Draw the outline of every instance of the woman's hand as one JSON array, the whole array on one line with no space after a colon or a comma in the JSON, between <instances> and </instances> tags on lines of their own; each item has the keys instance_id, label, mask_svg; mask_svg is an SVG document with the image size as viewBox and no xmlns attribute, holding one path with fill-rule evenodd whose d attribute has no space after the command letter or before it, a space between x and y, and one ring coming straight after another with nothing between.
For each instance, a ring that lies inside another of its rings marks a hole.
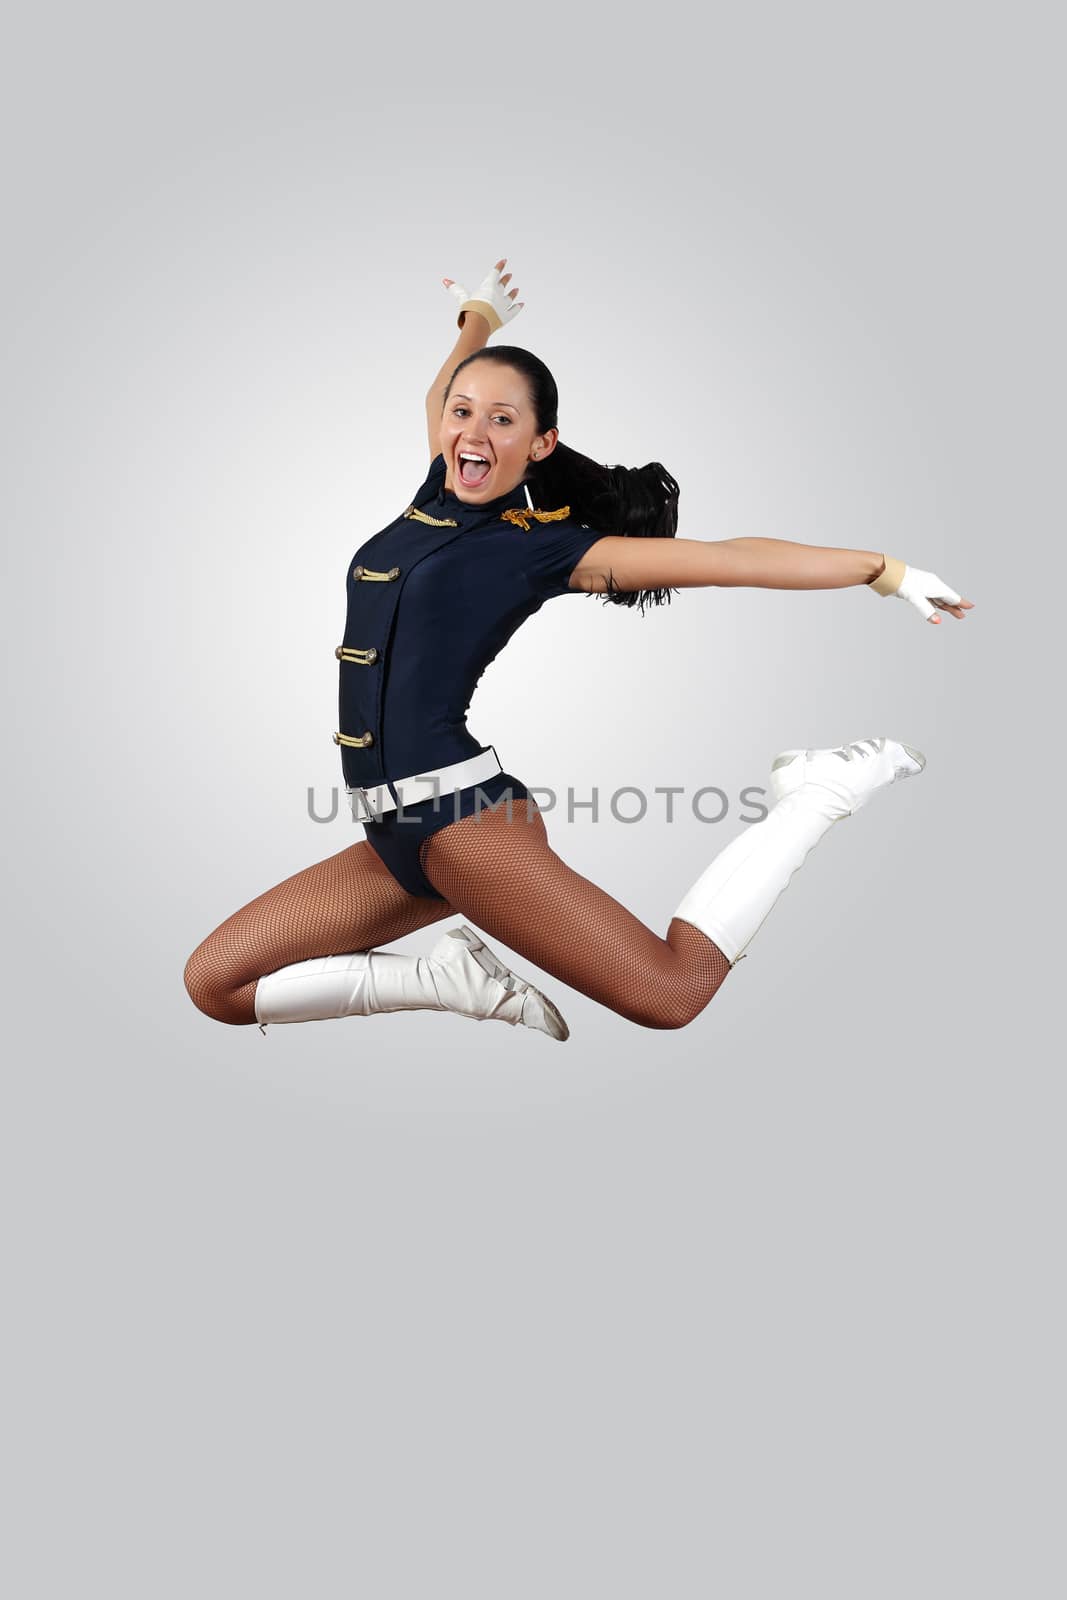
<instances>
[{"instance_id":1,"label":"woman's hand","mask_svg":"<svg viewBox=\"0 0 1067 1600\"><path fill-rule=\"evenodd\" d=\"M926 620L939 624L940 620L935 608L948 612L959 620L964 618L966 610L973 608L973 603L963 598L934 573L909 566L895 558L885 555L883 572L871 583L871 587L882 596L894 596L907 601L915 607Z\"/></svg>"},{"instance_id":2,"label":"woman's hand","mask_svg":"<svg viewBox=\"0 0 1067 1600\"><path fill-rule=\"evenodd\" d=\"M908 601L928 620L938 624L941 620L934 608L940 608L962 621L966 610L973 608L973 603L964 599L935 574L908 566L900 587L896 592L897 597Z\"/></svg>"},{"instance_id":3,"label":"woman's hand","mask_svg":"<svg viewBox=\"0 0 1067 1600\"><path fill-rule=\"evenodd\" d=\"M489 323L490 331L494 332L516 316L523 307L524 302L515 303L519 291L517 287L508 292L506 287L512 276L510 272L501 276L507 258L502 258L488 274L473 298L462 284L447 278L441 280L460 303L461 309L457 324L462 329L468 310L479 314Z\"/></svg>"}]
</instances>

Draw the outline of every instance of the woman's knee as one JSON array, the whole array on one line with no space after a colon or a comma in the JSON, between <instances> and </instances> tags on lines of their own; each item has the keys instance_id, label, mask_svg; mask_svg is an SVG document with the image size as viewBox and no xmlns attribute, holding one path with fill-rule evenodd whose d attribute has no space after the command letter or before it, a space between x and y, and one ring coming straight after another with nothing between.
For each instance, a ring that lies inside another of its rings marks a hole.
<instances>
[{"instance_id":1,"label":"woman's knee","mask_svg":"<svg viewBox=\"0 0 1067 1600\"><path fill-rule=\"evenodd\" d=\"M254 1013L250 1018L248 997L241 992L248 985L235 985L229 982L227 973L217 954L212 954L211 943L208 939L195 950L186 963L183 976L187 993L198 1010L213 1020L234 1025L245 1025L255 1020Z\"/></svg>"},{"instance_id":2,"label":"woman's knee","mask_svg":"<svg viewBox=\"0 0 1067 1600\"><path fill-rule=\"evenodd\" d=\"M635 1024L652 1030L673 1031L686 1027L700 1016L718 991L717 987L708 992L706 988L696 989L690 986L665 984L631 1002L624 1014Z\"/></svg>"}]
</instances>

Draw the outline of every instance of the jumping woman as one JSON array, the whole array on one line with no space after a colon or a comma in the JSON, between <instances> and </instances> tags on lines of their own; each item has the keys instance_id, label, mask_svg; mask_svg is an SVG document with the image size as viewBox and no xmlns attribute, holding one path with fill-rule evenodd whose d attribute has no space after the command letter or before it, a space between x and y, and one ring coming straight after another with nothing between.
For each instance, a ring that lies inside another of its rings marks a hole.
<instances>
[{"instance_id":1,"label":"jumping woman","mask_svg":"<svg viewBox=\"0 0 1067 1600\"><path fill-rule=\"evenodd\" d=\"M662 938L607 893L568 866L550 845L544 819L528 791L466 727L466 712L478 678L520 625L550 599L577 592L628 606L664 603L677 588L748 586L803 590L864 586L906 600L935 625L941 610L960 620L972 605L932 573L879 553L749 537L716 542L675 538L679 486L658 462L635 470L601 466L559 441L556 383L542 361L518 346L488 347L488 339L523 309L501 260L473 296L451 280L443 281L460 302L460 336L427 395L430 472L401 516L359 548L348 567L346 636L336 648L340 674L339 748L346 789L367 837L281 882L229 917L190 956L184 973L187 990L199 1010L223 1023L265 1025L426 1008L527 1026L565 1040L569 1029L550 999L508 969L467 923L444 934L426 957L383 951L380 947L457 914L547 973L636 1024L658 1030L685 1026L705 1009L810 851L837 822L861 809L875 793L923 770L922 753L889 737L864 738L836 748L784 751L771 764L772 810L725 847L685 894Z\"/></svg>"}]
</instances>

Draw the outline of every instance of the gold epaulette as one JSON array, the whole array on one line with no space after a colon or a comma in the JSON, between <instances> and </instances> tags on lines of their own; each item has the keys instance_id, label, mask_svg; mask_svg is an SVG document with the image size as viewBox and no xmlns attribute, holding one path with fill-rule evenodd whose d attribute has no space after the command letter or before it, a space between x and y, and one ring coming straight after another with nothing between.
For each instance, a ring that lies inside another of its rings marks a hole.
<instances>
[{"instance_id":1,"label":"gold epaulette","mask_svg":"<svg viewBox=\"0 0 1067 1600\"><path fill-rule=\"evenodd\" d=\"M524 532L530 531L530 519L535 519L542 524L563 520L569 517L571 509L568 505L553 511L543 511L526 508L510 508L501 514L502 519L522 528Z\"/></svg>"}]
</instances>

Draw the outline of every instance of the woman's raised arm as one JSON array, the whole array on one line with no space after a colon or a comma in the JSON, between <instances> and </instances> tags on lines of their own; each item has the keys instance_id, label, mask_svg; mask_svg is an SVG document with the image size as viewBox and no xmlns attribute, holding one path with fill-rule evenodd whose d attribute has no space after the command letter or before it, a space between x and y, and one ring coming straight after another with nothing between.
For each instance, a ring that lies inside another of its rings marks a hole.
<instances>
[{"instance_id":1,"label":"woman's raised arm","mask_svg":"<svg viewBox=\"0 0 1067 1600\"><path fill-rule=\"evenodd\" d=\"M705 542L692 539L607 536L591 546L570 576L570 587L592 593L607 593L610 587L625 592L654 589L711 586L786 589L824 589L873 584L885 570L885 557L881 552L816 546L758 537ZM973 603L953 596L954 592L938 581L940 595L929 595L942 608L960 619ZM934 574L921 573L922 579L934 578Z\"/></svg>"},{"instance_id":2,"label":"woman's raised arm","mask_svg":"<svg viewBox=\"0 0 1067 1600\"><path fill-rule=\"evenodd\" d=\"M502 258L489 273L475 296L471 297L463 286L448 278L441 280L460 303L460 332L455 344L429 388L426 398L427 430L431 461L440 453L439 435L445 392L452 374L461 361L485 347L491 334L517 313L521 306L515 304L519 289L506 290L512 273L501 274L507 259Z\"/></svg>"}]
</instances>

